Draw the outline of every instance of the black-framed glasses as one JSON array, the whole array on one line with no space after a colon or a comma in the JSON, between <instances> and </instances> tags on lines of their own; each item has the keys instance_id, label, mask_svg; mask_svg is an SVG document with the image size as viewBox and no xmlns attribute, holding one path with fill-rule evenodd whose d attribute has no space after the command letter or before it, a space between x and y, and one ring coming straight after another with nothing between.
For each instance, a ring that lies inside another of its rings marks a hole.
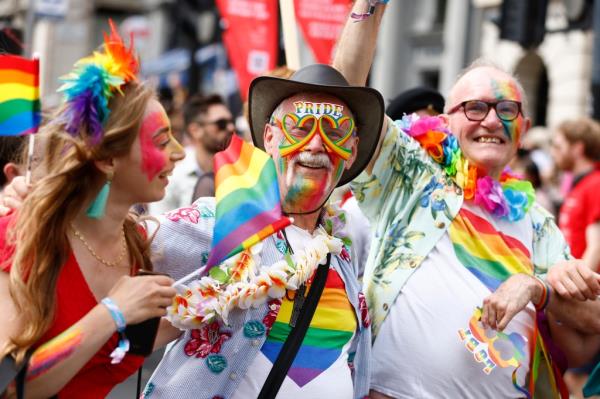
<instances>
[{"instance_id":1,"label":"black-framed glasses","mask_svg":"<svg viewBox=\"0 0 600 399\"><path fill-rule=\"evenodd\" d=\"M515 120L522 111L522 106L521 102L509 100L503 100L496 102L488 102L480 100L469 100L460 103L448 111L448 114L452 114L462 108L467 119L471 121L481 121L486 118L491 108L493 107L499 119L507 122Z\"/></svg>"},{"instance_id":2,"label":"black-framed glasses","mask_svg":"<svg viewBox=\"0 0 600 399\"><path fill-rule=\"evenodd\" d=\"M226 130L229 125L235 125L234 121L235 120L226 118L222 118L215 121L205 122L203 123L207 125L211 124L214 125L220 130Z\"/></svg>"}]
</instances>

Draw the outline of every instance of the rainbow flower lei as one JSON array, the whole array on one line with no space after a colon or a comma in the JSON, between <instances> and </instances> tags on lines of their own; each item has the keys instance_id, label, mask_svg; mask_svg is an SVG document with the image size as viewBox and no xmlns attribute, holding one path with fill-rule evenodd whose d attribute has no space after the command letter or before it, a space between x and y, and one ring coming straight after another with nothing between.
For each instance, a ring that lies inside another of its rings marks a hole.
<instances>
[{"instance_id":1,"label":"rainbow flower lei","mask_svg":"<svg viewBox=\"0 0 600 399\"><path fill-rule=\"evenodd\" d=\"M535 190L529 181L523 180L507 168L502 173L498 182L487 175L479 176L478 169L467 160L463 155L456 138L445 126L441 118L437 117L426 117L420 118L416 114L404 116L401 120L396 122L402 131L417 141L423 148L442 168L447 175L451 177L463 191L465 200L472 200L496 217L511 221L517 221L523 218L535 200Z\"/></svg>"},{"instance_id":2,"label":"rainbow flower lei","mask_svg":"<svg viewBox=\"0 0 600 399\"><path fill-rule=\"evenodd\" d=\"M315 231L313 238L308 242L305 248L269 266L261 265L262 242L210 269L209 275L193 281L189 285L179 284L174 286L177 291L172 304L167 309L167 319L176 327L183 330L200 328L204 324L220 321L227 326L229 312L235 308L246 309L259 306L271 299L281 299L288 289L295 290L309 279L320 263L324 262L328 253L339 255L343 249L343 243L341 239L331 236L321 227Z\"/></svg>"},{"instance_id":3,"label":"rainbow flower lei","mask_svg":"<svg viewBox=\"0 0 600 399\"><path fill-rule=\"evenodd\" d=\"M67 106L64 119L59 122L65 123L65 130L74 137L80 133L82 127L86 126L90 133L93 145L99 143L103 134L103 125L107 120L110 113L108 106L109 101L117 92L123 94L121 87L130 81L136 81L139 70L139 62L133 46L133 37L128 48L118 33L113 22L109 19L110 35L104 34L104 44L101 51L96 51L90 56L81 59L76 62L73 70L67 75L61 78L63 85L57 90L63 93Z\"/></svg>"}]
</instances>

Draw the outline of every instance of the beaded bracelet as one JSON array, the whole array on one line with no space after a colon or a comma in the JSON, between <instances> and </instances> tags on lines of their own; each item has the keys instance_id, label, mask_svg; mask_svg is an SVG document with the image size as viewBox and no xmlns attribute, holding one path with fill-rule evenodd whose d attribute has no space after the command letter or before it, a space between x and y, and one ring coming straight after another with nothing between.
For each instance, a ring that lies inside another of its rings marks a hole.
<instances>
[{"instance_id":1,"label":"beaded bracelet","mask_svg":"<svg viewBox=\"0 0 600 399\"><path fill-rule=\"evenodd\" d=\"M542 295L538 303L533 304L537 311L542 311L547 307L552 291L551 287L543 280L537 276L533 276L542 287L543 290Z\"/></svg>"},{"instance_id":2,"label":"beaded bracelet","mask_svg":"<svg viewBox=\"0 0 600 399\"><path fill-rule=\"evenodd\" d=\"M117 346L110 355L111 359L111 364L117 364L121 362L130 348L130 343L125 334L126 322L124 317L121 311L116 304L109 297L105 297L101 302L102 304L106 306L117 327L117 331L120 335L120 339Z\"/></svg>"}]
</instances>

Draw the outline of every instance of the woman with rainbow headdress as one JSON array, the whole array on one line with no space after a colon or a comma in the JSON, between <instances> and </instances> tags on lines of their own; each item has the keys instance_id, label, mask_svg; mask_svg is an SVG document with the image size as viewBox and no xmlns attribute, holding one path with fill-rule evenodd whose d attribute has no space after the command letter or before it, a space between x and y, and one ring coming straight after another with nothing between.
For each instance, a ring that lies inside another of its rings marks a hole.
<instances>
[{"instance_id":1,"label":"woman with rainbow headdress","mask_svg":"<svg viewBox=\"0 0 600 399\"><path fill-rule=\"evenodd\" d=\"M111 22L111 31L100 51L78 61L61 88L65 101L48 124L39 131L47 143L44 163L47 168L45 177L35 184L19 211L0 219L0 312L4 321L0 326L0 356L10 355L20 363L31 353L26 386L29 397L102 398L141 366L144 357L128 353L130 341L124 331L126 324L136 324L148 319L163 316L175 293L167 276L134 276L141 269L152 270L147 237L136 216L129 211L133 204L161 200L175 163L184 157L183 148L172 136L168 117L151 90L137 79L139 64L132 46L127 48ZM168 340L169 327L160 329L155 345Z\"/></svg>"}]
</instances>

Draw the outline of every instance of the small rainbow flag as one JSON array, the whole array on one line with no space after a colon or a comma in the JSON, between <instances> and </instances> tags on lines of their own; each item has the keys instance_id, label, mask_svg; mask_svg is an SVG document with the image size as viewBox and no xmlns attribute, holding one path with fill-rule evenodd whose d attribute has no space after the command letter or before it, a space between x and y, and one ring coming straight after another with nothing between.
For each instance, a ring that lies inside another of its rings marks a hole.
<instances>
[{"instance_id":1,"label":"small rainbow flag","mask_svg":"<svg viewBox=\"0 0 600 399\"><path fill-rule=\"evenodd\" d=\"M263 151L245 142L234 134L227 149L216 154L214 160L216 195L216 218L213 236L212 247L206 270L228 258L257 243L270 235L291 224L290 219L283 215L280 202L280 195L274 161L270 156Z\"/></svg>"},{"instance_id":2,"label":"small rainbow flag","mask_svg":"<svg viewBox=\"0 0 600 399\"><path fill-rule=\"evenodd\" d=\"M39 59L30 60L14 55L1 54L0 59L0 136L13 136L36 132L41 120L39 93Z\"/></svg>"}]
</instances>

